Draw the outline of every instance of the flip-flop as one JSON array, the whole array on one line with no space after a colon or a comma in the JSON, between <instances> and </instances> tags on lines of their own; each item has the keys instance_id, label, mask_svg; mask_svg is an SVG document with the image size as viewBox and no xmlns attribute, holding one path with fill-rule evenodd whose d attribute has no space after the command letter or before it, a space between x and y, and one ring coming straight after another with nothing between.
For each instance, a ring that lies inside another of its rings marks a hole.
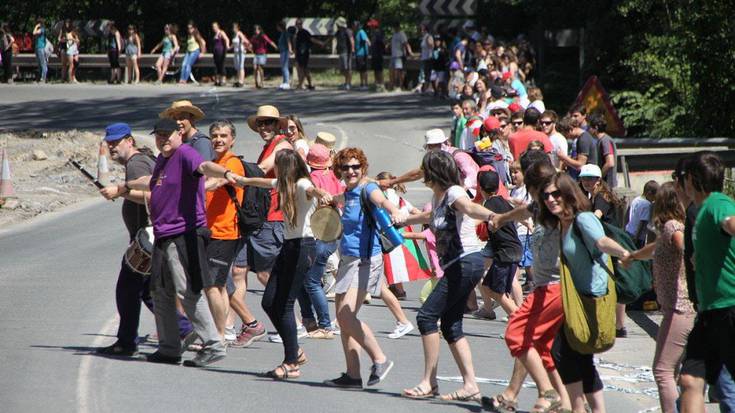
<instances>
[{"instance_id":1,"label":"flip-flop","mask_svg":"<svg viewBox=\"0 0 735 413\"><path fill-rule=\"evenodd\" d=\"M457 401L466 402L470 401L475 402L481 402L481 392L476 392L472 394L460 393L459 390L448 394L439 396L440 399L444 401Z\"/></svg>"},{"instance_id":2,"label":"flip-flop","mask_svg":"<svg viewBox=\"0 0 735 413\"><path fill-rule=\"evenodd\" d=\"M432 386L428 392L418 386L408 390L407 392L405 389L402 393L402 396L407 398L414 399L423 399L436 397L439 393L438 390L438 386Z\"/></svg>"}]
</instances>

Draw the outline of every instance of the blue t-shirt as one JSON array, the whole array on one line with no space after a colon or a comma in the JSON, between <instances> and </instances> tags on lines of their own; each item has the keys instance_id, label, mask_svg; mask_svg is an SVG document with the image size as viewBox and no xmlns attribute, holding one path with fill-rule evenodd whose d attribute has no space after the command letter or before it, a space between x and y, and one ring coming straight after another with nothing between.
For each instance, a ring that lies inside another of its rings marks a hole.
<instances>
[{"instance_id":1,"label":"blue t-shirt","mask_svg":"<svg viewBox=\"0 0 735 413\"><path fill-rule=\"evenodd\" d=\"M516 78L511 83L511 87L517 92L520 97L526 97L527 95L527 91L523 83L520 79Z\"/></svg>"},{"instance_id":2,"label":"blue t-shirt","mask_svg":"<svg viewBox=\"0 0 735 413\"><path fill-rule=\"evenodd\" d=\"M46 30L43 26L42 28L41 26L39 35L36 37L35 42L35 49L38 50L44 50L46 46Z\"/></svg>"},{"instance_id":3,"label":"blue t-shirt","mask_svg":"<svg viewBox=\"0 0 735 413\"><path fill-rule=\"evenodd\" d=\"M289 35L288 31L284 30L280 34L278 42L278 47L280 52L288 52L289 49L288 46L290 38L290 33Z\"/></svg>"},{"instance_id":4,"label":"blue t-shirt","mask_svg":"<svg viewBox=\"0 0 735 413\"><path fill-rule=\"evenodd\" d=\"M591 212L583 212L577 215L575 224L584 238L580 240L571 226L563 238L562 251L576 288L579 293L590 296L604 296L607 292L607 285L608 273L598 262L608 262L608 256L597 249L596 245L597 241L605 236L604 229L599 219ZM590 260L590 254L594 258L594 262Z\"/></svg>"},{"instance_id":5,"label":"blue t-shirt","mask_svg":"<svg viewBox=\"0 0 735 413\"><path fill-rule=\"evenodd\" d=\"M364 187L366 188L368 195L375 191L381 191L377 184L371 182L365 185L359 185L351 190L346 190L344 193L345 202L343 212L341 219L343 227L343 234L340 245L340 254L355 257L371 257L382 253L378 233L375 229L371 228L367 217L363 212L361 206L361 194ZM372 250L368 255L368 246L371 236L373 237L372 246Z\"/></svg>"},{"instance_id":6,"label":"blue t-shirt","mask_svg":"<svg viewBox=\"0 0 735 413\"><path fill-rule=\"evenodd\" d=\"M355 37L355 56L368 56L368 47L367 40L368 42L368 37L366 33L362 28L357 33Z\"/></svg>"}]
</instances>

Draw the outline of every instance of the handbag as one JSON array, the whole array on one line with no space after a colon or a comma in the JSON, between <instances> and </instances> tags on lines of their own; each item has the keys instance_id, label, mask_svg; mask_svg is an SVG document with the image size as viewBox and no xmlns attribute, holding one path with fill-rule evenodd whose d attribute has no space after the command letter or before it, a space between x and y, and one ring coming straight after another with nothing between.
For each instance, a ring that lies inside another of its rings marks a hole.
<instances>
[{"instance_id":1,"label":"handbag","mask_svg":"<svg viewBox=\"0 0 735 413\"><path fill-rule=\"evenodd\" d=\"M605 352L614 346L615 338L615 310L617 298L615 283L610 275L607 276L607 294L599 297L580 295L576 288L568 266L564 257L563 250L560 246L561 270L561 289L564 318L564 333L571 348L581 354L592 354Z\"/></svg>"}]
</instances>

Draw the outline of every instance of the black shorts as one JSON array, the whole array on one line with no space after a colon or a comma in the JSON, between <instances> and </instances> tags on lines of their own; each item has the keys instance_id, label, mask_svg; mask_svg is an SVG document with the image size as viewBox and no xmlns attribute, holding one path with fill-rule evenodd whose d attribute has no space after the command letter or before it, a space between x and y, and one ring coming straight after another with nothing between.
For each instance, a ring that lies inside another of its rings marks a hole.
<instances>
[{"instance_id":1,"label":"black shorts","mask_svg":"<svg viewBox=\"0 0 735 413\"><path fill-rule=\"evenodd\" d=\"M296 53L295 58L296 61L298 65L305 68L308 67L310 53Z\"/></svg>"},{"instance_id":2,"label":"black shorts","mask_svg":"<svg viewBox=\"0 0 735 413\"><path fill-rule=\"evenodd\" d=\"M120 68L119 57L119 51L116 49L110 49L108 52L108 58L110 65L111 68L116 69Z\"/></svg>"},{"instance_id":3,"label":"black shorts","mask_svg":"<svg viewBox=\"0 0 735 413\"><path fill-rule=\"evenodd\" d=\"M356 69L361 73L363 73L367 71L367 56L356 56Z\"/></svg>"},{"instance_id":4,"label":"black shorts","mask_svg":"<svg viewBox=\"0 0 735 413\"><path fill-rule=\"evenodd\" d=\"M236 256L240 244L240 240L229 240L211 239L207 247L207 252L209 272L208 276L203 277L203 285L205 288L214 286L223 287L226 285L232 264Z\"/></svg>"},{"instance_id":5,"label":"black shorts","mask_svg":"<svg viewBox=\"0 0 735 413\"><path fill-rule=\"evenodd\" d=\"M735 375L735 306L726 308L705 311L700 315L703 320L705 337L704 341L706 349L705 362L706 380L708 384L713 385L717 383L722 367L727 368L732 375Z\"/></svg>"},{"instance_id":6,"label":"black shorts","mask_svg":"<svg viewBox=\"0 0 735 413\"><path fill-rule=\"evenodd\" d=\"M383 57L381 56L382 57L373 56L371 59L371 66L372 70L377 71L382 71L384 68Z\"/></svg>"},{"instance_id":7,"label":"black shorts","mask_svg":"<svg viewBox=\"0 0 735 413\"><path fill-rule=\"evenodd\" d=\"M706 338L705 336L704 323L702 317L698 316L695 321L694 325L688 337L684 356L680 373L700 378L705 378L705 361L707 349L705 343Z\"/></svg>"},{"instance_id":8,"label":"black shorts","mask_svg":"<svg viewBox=\"0 0 735 413\"><path fill-rule=\"evenodd\" d=\"M518 263L505 263L494 260L491 266L488 270L483 281L483 285L487 287L492 291L499 294L510 294L512 290L512 284L518 267Z\"/></svg>"}]
</instances>

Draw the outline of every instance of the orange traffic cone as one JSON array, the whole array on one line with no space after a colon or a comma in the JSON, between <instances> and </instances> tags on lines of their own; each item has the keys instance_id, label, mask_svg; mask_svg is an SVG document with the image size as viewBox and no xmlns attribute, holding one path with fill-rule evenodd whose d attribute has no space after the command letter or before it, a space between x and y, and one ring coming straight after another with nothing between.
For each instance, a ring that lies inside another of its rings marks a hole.
<instances>
[{"instance_id":1,"label":"orange traffic cone","mask_svg":"<svg viewBox=\"0 0 735 413\"><path fill-rule=\"evenodd\" d=\"M109 175L109 170L107 158L107 147L104 141L100 143L99 150L99 154L97 168L97 180L105 186L107 186L110 184Z\"/></svg>"},{"instance_id":2,"label":"orange traffic cone","mask_svg":"<svg viewBox=\"0 0 735 413\"><path fill-rule=\"evenodd\" d=\"M12 184L12 179L9 160L5 148L2 148L2 152L0 152L0 159L2 159L2 163L0 173L0 199L8 198L16 196Z\"/></svg>"}]
</instances>

